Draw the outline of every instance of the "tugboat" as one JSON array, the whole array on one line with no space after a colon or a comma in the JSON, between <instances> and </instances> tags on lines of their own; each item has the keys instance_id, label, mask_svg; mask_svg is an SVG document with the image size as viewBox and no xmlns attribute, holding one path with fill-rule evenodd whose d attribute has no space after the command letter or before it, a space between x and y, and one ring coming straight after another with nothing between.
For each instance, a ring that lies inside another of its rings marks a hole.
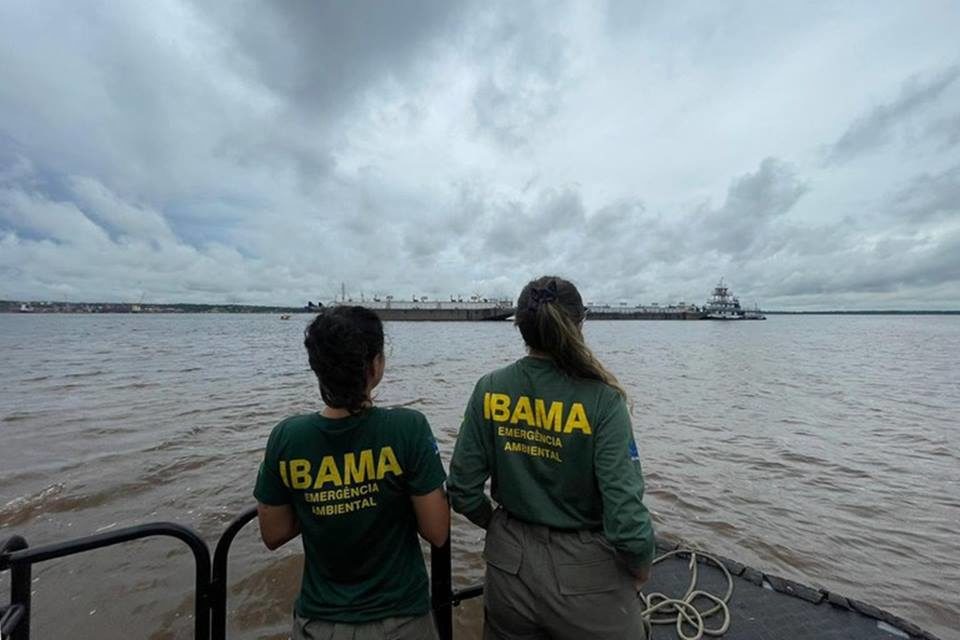
<instances>
[{"instance_id":1,"label":"tugboat","mask_svg":"<svg viewBox=\"0 0 960 640\"><path fill-rule=\"evenodd\" d=\"M741 306L738 298L732 294L721 278L720 282L716 286L710 299L706 303L704 309L706 319L717 320L762 320L766 319L757 308L753 310L744 310Z\"/></svg>"}]
</instances>

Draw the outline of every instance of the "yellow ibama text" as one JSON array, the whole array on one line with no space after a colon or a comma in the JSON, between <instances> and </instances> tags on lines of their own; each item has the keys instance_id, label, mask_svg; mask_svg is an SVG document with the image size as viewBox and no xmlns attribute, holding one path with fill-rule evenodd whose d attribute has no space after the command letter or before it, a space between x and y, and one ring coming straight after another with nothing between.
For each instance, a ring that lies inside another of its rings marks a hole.
<instances>
[{"instance_id":1,"label":"yellow ibama text","mask_svg":"<svg viewBox=\"0 0 960 640\"><path fill-rule=\"evenodd\" d=\"M517 425L521 423L557 433L569 434L576 430L588 435L592 435L592 429L582 403L576 402L571 403L568 411L565 403L558 401L551 401L548 406L545 400L521 395L515 400L508 394L486 392L483 399L484 419Z\"/></svg>"},{"instance_id":2,"label":"yellow ibama text","mask_svg":"<svg viewBox=\"0 0 960 640\"><path fill-rule=\"evenodd\" d=\"M337 487L383 479L387 474L402 475L403 472L391 446L381 447L375 461L373 449L366 449L356 453L351 452L343 455L341 462L333 456L324 456L315 472L310 460L301 458L279 461L279 469L282 480L287 487L294 489L309 489L318 490L329 484Z\"/></svg>"}]
</instances>

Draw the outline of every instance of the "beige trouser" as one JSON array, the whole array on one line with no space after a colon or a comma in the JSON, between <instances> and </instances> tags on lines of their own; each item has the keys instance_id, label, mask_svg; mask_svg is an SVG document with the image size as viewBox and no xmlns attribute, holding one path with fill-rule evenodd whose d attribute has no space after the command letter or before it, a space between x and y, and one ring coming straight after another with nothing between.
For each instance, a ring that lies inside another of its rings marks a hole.
<instances>
[{"instance_id":1,"label":"beige trouser","mask_svg":"<svg viewBox=\"0 0 960 640\"><path fill-rule=\"evenodd\" d=\"M636 595L633 578L608 541L598 532L583 531L565 532L517 520L498 509L487 530L484 554L487 565L484 593L484 640L644 640L645 634L641 621L641 604Z\"/></svg>"},{"instance_id":2,"label":"beige trouser","mask_svg":"<svg viewBox=\"0 0 960 640\"><path fill-rule=\"evenodd\" d=\"M437 640L438 638L432 615L428 613L421 616L409 617L393 617L367 623L353 624L307 619L295 614L292 636L292 640Z\"/></svg>"}]
</instances>

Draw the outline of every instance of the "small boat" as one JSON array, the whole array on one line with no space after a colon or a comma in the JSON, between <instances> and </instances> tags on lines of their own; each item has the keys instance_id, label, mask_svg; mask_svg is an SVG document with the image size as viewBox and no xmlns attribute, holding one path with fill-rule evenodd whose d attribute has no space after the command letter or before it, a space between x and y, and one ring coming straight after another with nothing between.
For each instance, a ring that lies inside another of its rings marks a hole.
<instances>
[{"instance_id":1,"label":"small boat","mask_svg":"<svg viewBox=\"0 0 960 640\"><path fill-rule=\"evenodd\" d=\"M289 314L283 314L281 315L280 316L280 320L289 320L291 319L291 315Z\"/></svg>"},{"instance_id":2,"label":"small boat","mask_svg":"<svg viewBox=\"0 0 960 640\"><path fill-rule=\"evenodd\" d=\"M18 310L19 313L32 313L34 310L29 303L21 303Z\"/></svg>"}]
</instances>

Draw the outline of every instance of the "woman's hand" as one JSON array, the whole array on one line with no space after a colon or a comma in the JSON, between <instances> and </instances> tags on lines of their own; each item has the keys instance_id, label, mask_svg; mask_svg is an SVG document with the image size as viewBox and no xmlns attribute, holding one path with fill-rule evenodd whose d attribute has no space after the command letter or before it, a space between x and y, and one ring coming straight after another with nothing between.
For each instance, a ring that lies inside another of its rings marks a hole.
<instances>
[{"instance_id":1,"label":"woman's hand","mask_svg":"<svg viewBox=\"0 0 960 640\"><path fill-rule=\"evenodd\" d=\"M635 591L640 592L643 586L648 582L650 576L651 564L632 572L634 579Z\"/></svg>"}]
</instances>

